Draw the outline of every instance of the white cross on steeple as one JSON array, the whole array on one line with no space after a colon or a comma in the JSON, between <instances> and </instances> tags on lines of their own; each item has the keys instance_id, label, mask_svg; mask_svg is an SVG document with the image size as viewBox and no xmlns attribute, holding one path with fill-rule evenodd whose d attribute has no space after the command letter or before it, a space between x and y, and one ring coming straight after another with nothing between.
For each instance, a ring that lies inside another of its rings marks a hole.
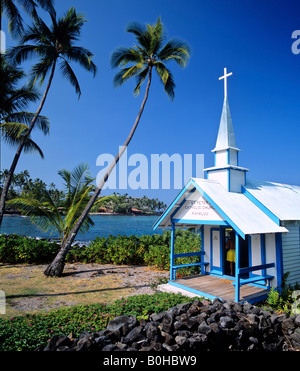
<instances>
[{"instance_id":1,"label":"white cross on steeple","mask_svg":"<svg viewBox=\"0 0 300 371\"><path fill-rule=\"evenodd\" d=\"M224 71L224 75L220 77L219 76L219 80L224 79L224 100L227 96L227 77L231 76L232 74L232 72L227 74L227 69L225 66Z\"/></svg>"}]
</instances>

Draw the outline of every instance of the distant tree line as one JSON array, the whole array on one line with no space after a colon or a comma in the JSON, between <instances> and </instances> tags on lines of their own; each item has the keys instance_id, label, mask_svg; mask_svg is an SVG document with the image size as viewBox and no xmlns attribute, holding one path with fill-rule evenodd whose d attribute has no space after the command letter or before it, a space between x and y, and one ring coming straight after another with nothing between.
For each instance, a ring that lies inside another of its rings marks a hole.
<instances>
[{"instance_id":1,"label":"distant tree line","mask_svg":"<svg viewBox=\"0 0 300 371\"><path fill-rule=\"evenodd\" d=\"M8 192L7 201L9 201L16 198L23 197L38 199L42 203L46 201L45 196L46 192L50 193L52 197L56 200L59 205L62 201L64 196L64 192L58 189L53 182L48 185L43 181L39 178L32 179L27 169L23 171L18 173L13 174L12 181L11 185ZM0 172L0 191L2 191L4 181L5 181L8 172L7 168ZM7 203L5 209L6 212L16 211L14 206Z\"/></svg>"},{"instance_id":2,"label":"distant tree line","mask_svg":"<svg viewBox=\"0 0 300 371\"><path fill-rule=\"evenodd\" d=\"M164 211L167 205L163 202L157 199L152 199L145 196L141 197L132 197L127 194L121 195L118 193L114 193L113 195L101 197L95 203L90 212L106 212L126 214L147 214L160 213Z\"/></svg>"},{"instance_id":3,"label":"distant tree line","mask_svg":"<svg viewBox=\"0 0 300 371\"><path fill-rule=\"evenodd\" d=\"M64 202L67 195L65 191L59 190L53 182L48 185L42 180L39 178L32 179L28 170L13 174L11 186L8 193L7 201L21 198L38 200L41 204L49 201L49 196L62 212L64 206ZM112 195L100 197L91 210L91 212L103 213L105 212L123 214L151 214L160 213L164 211L167 205L163 202L157 199L152 199L145 196L141 197L132 197L127 194L121 195L118 193L113 193ZM7 202L6 207L6 212L17 212L16 203L11 202ZM0 191L2 191L3 183L7 175L8 170L6 169L0 172Z\"/></svg>"}]
</instances>

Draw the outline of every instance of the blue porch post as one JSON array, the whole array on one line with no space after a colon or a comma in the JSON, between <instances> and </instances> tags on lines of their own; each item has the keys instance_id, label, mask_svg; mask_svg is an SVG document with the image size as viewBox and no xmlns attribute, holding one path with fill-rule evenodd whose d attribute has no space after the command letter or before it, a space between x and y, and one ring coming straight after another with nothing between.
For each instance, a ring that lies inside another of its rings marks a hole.
<instances>
[{"instance_id":1,"label":"blue porch post","mask_svg":"<svg viewBox=\"0 0 300 371\"><path fill-rule=\"evenodd\" d=\"M239 240L239 236L237 232L235 232L235 302L239 302L240 300L240 278L239 274L240 266L240 251Z\"/></svg>"},{"instance_id":2,"label":"blue porch post","mask_svg":"<svg viewBox=\"0 0 300 371\"><path fill-rule=\"evenodd\" d=\"M174 263L174 254L175 236L175 225L172 221L171 230L171 239L170 256L170 280L172 280L176 279L176 272L175 274L175 278L174 275L173 269Z\"/></svg>"},{"instance_id":3,"label":"blue porch post","mask_svg":"<svg viewBox=\"0 0 300 371\"><path fill-rule=\"evenodd\" d=\"M204 227L205 226L201 225L200 230L201 246L201 251L204 255ZM201 274L203 274L203 270L205 269L205 274L206 272L206 267L203 265L201 265ZM204 261L203 255L201 255L200 258L201 263L205 262Z\"/></svg>"},{"instance_id":4,"label":"blue porch post","mask_svg":"<svg viewBox=\"0 0 300 371\"><path fill-rule=\"evenodd\" d=\"M282 245L282 233L277 233L275 234L276 254L276 267L277 283L277 287L278 287L280 291L281 289L283 274L283 264Z\"/></svg>"}]
</instances>

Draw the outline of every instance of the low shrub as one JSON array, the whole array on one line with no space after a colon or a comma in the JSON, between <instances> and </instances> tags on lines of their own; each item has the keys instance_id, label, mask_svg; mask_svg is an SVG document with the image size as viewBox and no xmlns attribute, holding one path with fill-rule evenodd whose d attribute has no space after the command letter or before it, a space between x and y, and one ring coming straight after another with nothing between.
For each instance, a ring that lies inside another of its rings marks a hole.
<instances>
[{"instance_id":1,"label":"low shrub","mask_svg":"<svg viewBox=\"0 0 300 371\"><path fill-rule=\"evenodd\" d=\"M97 263L104 264L134 264L132 265L145 264L155 266L160 269L168 270L170 266L170 251L171 235L170 231L164 231L163 235L154 234L154 235L132 236L110 236L107 238L101 238L97 237L89 246L73 249L67 254L67 261L72 262ZM200 236L193 233L187 230L175 230L175 253L181 253L199 251L201 246L201 241ZM189 257L187 258L179 258L176 263L181 264L193 263L199 261L199 257ZM186 273L192 269L185 269Z\"/></svg>"},{"instance_id":2,"label":"low shrub","mask_svg":"<svg viewBox=\"0 0 300 371\"><path fill-rule=\"evenodd\" d=\"M40 264L47 263L53 260L58 251L59 247L56 243L52 243L45 240L38 240L38 239L20 236L15 234L11 235L6 235L2 234L0 237L0 262L4 263L13 264L20 264L24 263L29 264Z\"/></svg>"},{"instance_id":3,"label":"low shrub","mask_svg":"<svg viewBox=\"0 0 300 371\"><path fill-rule=\"evenodd\" d=\"M169 270L170 266L170 255L171 231L164 231L164 234L161 239L154 240L149 246L148 251L145 252L145 264L156 266L157 268ZM175 243L174 252L175 254L184 253L188 253L193 252L200 251L201 245L201 240L200 236L194 233L187 230L175 230ZM199 261L199 256L194 256L193 257L189 257L177 258L175 261L175 265L193 263ZM178 272L183 276L192 273L196 273L194 268L181 268Z\"/></svg>"},{"instance_id":4,"label":"low shrub","mask_svg":"<svg viewBox=\"0 0 300 371\"><path fill-rule=\"evenodd\" d=\"M286 280L289 274L290 273L286 273L283 278L283 282L280 288L271 287L267 298L265 304L269 307L279 312L285 312L290 315L296 314L300 314L300 286L298 283L294 285L286 284Z\"/></svg>"},{"instance_id":5,"label":"low shrub","mask_svg":"<svg viewBox=\"0 0 300 371\"><path fill-rule=\"evenodd\" d=\"M71 335L77 338L83 331L94 332L99 331L107 326L108 321L117 316L132 314L139 318L146 318L153 313L158 313L166 310L178 304L193 300L180 294L162 293L157 293L152 295L139 295L120 299L109 305L102 303L90 305L82 305L59 309L43 314L34 314L15 317L8 319L0 319L0 349L3 351L29 351L34 350L38 347L45 347L50 338L55 335Z\"/></svg>"},{"instance_id":6,"label":"low shrub","mask_svg":"<svg viewBox=\"0 0 300 371\"><path fill-rule=\"evenodd\" d=\"M65 261L71 263L77 262L86 263L137 265L144 264L167 270L170 268L170 251L171 235L170 231L165 231L162 235L156 234L152 235L134 236L109 236L108 238L98 237L87 246L78 247L74 246L68 253ZM0 235L0 262L11 264L46 264L51 262L57 253L59 245L53 242L14 235ZM183 253L196 251L200 251L201 241L200 236L187 230L175 230L175 253ZM199 257L176 258L176 264L183 264L192 263L199 261ZM194 268L181 269L180 274L185 275L191 273L197 273Z\"/></svg>"}]
</instances>

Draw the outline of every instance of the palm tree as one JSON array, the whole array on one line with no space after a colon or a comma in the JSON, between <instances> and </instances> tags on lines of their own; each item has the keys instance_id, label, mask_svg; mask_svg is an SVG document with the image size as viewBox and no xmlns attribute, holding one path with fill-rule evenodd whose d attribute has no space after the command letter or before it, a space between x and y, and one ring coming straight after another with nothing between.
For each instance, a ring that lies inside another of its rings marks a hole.
<instances>
[{"instance_id":1,"label":"palm tree","mask_svg":"<svg viewBox=\"0 0 300 371\"><path fill-rule=\"evenodd\" d=\"M20 36L24 29L23 21L18 8L15 3L17 3L29 14L34 18L38 16L36 10L37 4L43 8L43 9L54 13L53 0L34 0L36 1L30 0L0 0L0 31L2 26L2 18L4 14L8 20L8 28L11 35L15 37Z\"/></svg>"},{"instance_id":2,"label":"palm tree","mask_svg":"<svg viewBox=\"0 0 300 371\"><path fill-rule=\"evenodd\" d=\"M2 222L5 202L11 180L20 156L28 138L37 121L46 100L55 72L56 66L59 65L63 75L71 84L74 87L79 99L81 93L81 89L75 74L70 65L70 62L75 62L88 71L96 75L96 66L91 60L93 55L90 51L82 47L73 45L80 34L81 28L86 20L82 15L77 13L75 9L71 7L64 16L57 20L55 15L50 13L52 24L50 28L38 17L35 18L34 25L25 31L22 38L21 45L12 48L8 54L12 61L17 64L22 62L30 56L36 54L41 60L33 66L31 74L30 84L33 85L39 80L40 84L43 83L48 73L50 73L48 82L38 108L16 152L3 188L0 200L0 227ZM28 42L33 42L33 44L28 44Z\"/></svg>"},{"instance_id":3,"label":"palm tree","mask_svg":"<svg viewBox=\"0 0 300 371\"><path fill-rule=\"evenodd\" d=\"M113 53L111 59L112 67L121 67L114 80L115 86L119 86L132 77L136 77L137 84L133 92L138 95L142 84L147 78L147 84L145 94L139 112L132 128L123 146L109 167L106 173L97 186L97 188L91 198L60 250L59 254L47 268L44 273L48 276L58 276L62 274L61 268L63 265L60 259L64 259L81 226L99 195L109 176L132 139L139 123L147 101L152 78L152 72L155 70L164 87L164 89L170 99L174 100L174 92L175 84L170 70L166 67L166 63L174 61L181 67L185 67L188 61L190 53L189 48L185 42L173 39L164 44L166 36L163 25L159 17L157 21L154 25L147 24L146 27L136 23L132 23L127 28L127 32L134 34L136 41L136 45L130 48L120 48Z\"/></svg>"},{"instance_id":4,"label":"palm tree","mask_svg":"<svg viewBox=\"0 0 300 371\"><path fill-rule=\"evenodd\" d=\"M60 237L61 244L63 244L64 240L68 235L74 224L89 200L91 191L95 188L91 183L95 180L88 174L88 166L85 164L80 164L71 172L64 169L57 172L63 179L65 188L63 200L62 201L53 196L50 190L42 189L42 197L37 199L30 196L25 196L16 198L7 202L7 204L15 206L22 214L27 215L32 222L43 231L52 233L56 230ZM81 232L86 232L90 226L95 225L89 216L81 227Z\"/></svg>"},{"instance_id":5,"label":"palm tree","mask_svg":"<svg viewBox=\"0 0 300 371\"><path fill-rule=\"evenodd\" d=\"M24 73L19 69L8 64L4 56L0 56L0 68L1 72L0 81L0 130L5 142L14 146L18 146L22 141L28 129L28 125L35 115L25 110L29 104L38 101L39 95L34 88L26 86L18 87L19 81L24 77ZM28 135L24 143L24 151L26 152L37 151L43 159L43 153L37 144ZM49 133L49 122L47 118L43 116L37 116L37 127L39 127L45 135ZM1 180L8 176L8 169L3 176ZM0 158L0 166L1 164L1 156Z\"/></svg>"}]
</instances>

